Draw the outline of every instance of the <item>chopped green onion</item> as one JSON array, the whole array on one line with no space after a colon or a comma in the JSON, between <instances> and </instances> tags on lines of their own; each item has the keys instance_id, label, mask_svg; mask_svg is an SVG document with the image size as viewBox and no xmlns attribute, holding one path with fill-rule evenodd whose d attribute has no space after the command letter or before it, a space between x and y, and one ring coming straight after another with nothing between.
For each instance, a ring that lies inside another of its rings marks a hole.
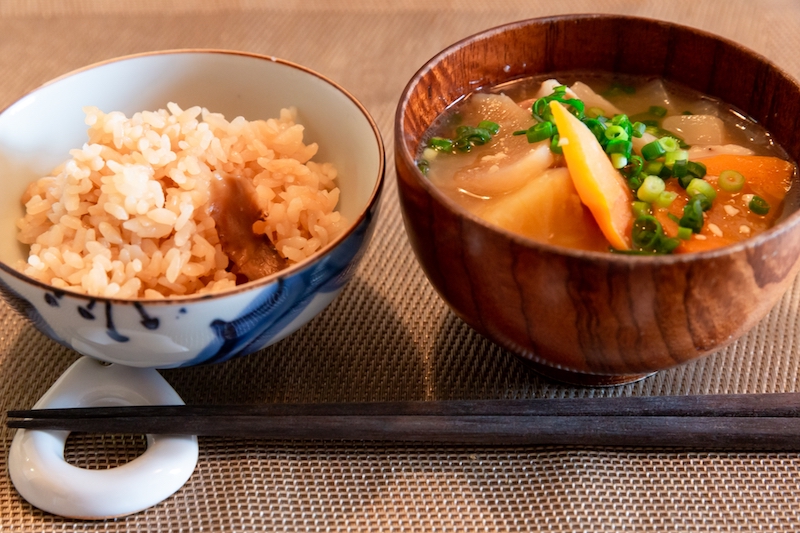
<instances>
[{"instance_id":1,"label":"chopped green onion","mask_svg":"<svg viewBox=\"0 0 800 533\"><path fill-rule=\"evenodd\" d=\"M607 141L605 137L605 133L606 127L603 122L597 119L593 118L583 119L583 122L590 130L601 144L602 145Z\"/></svg>"},{"instance_id":2,"label":"chopped green onion","mask_svg":"<svg viewBox=\"0 0 800 533\"><path fill-rule=\"evenodd\" d=\"M688 161L688 151L678 149L674 151L668 151L665 155L664 162L667 167L671 168L676 161L680 160L684 160Z\"/></svg>"},{"instance_id":3,"label":"chopped green onion","mask_svg":"<svg viewBox=\"0 0 800 533\"><path fill-rule=\"evenodd\" d=\"M656 206L663 208L668 208L674 201L678 196L676 192L672 191L668 191L664 190L655 201Z\"/></svg>"},{"instance_id":4,"label":"chopped green onion","mask_svg":"<svg viewBox=\"0 0 800 533\"><path fill-rule=\"evenodd\" d=\"M663 162L657 161L649 161L643 169L643 173L644 172L650 175L655 175L660 176L664 166Z\"/></svg>"},{"instance_id":5,"label":"chopped green onion","mask_svg":"<svg viewBox=\"0 0 800 533\"><path fill-rule=\"evenodd\" d=\"M661 106L651 106L648 111L649 113L658 117L664 117L667 113L667 109Z\"/></svg>"},{"instance_id":6,"label":"chopped green onion","mask_svg":"<svg viewBox=\"0 0 800 533\"><path fill-rule=\"evenodd\" d=\"M631 122L629 118L626 114L616 114L612 119L612 124L621 126L627 130L628 127L631 126Z\"/></svg>"},{"instance_id":7,"label":"chopped green onion","mask_svg":"<svg viewBox=\"0 0 800 533\"><path fill-rule=\"evenodd\" d=\"M646 125L641 122L635 122L632 126L632 136L638 138L642 137L646 129Z\"/></svg>"},{"instance_id":8,"label":"chopped green onion","mask_svg":"<svg viewBox=\"0 0 800 533\"><path fill-rule=\"evenodd\" d=\"M688 173L683 176L677 178L679 184L684 190L688 187L692 180L697 179L699 179Z\"/></svg>"},{"instance_id":9,"label":"chopped green onion","mask_svg":"<svg viewBox=\"0 0 800 533\"><path fill-rule=\"evenodd\" d=\"M670 238L666 236L660 223L653 215L641 215L634 220L631 236L634 250L642 252L661 254L671 253L680 243L679 239Z\"/></svg>"},{"instance_id":10,"label":"chopped green onion","mask_svg":"<svg viewBox=\"0 0 800 533\"><path fill-rule=\"evenodd\" d=\"M629 137L628 134L623 127L613 124L606 129L604 134L606 138L610 141L615 140L627 141Z\"/></svg>"},{"instance_id":11,"label":"chopped green onion","mask_svg":"<svg viewBox=\"0 0 800 533\"><path fill-rule=\"evenodd\" d=\"M642 201L650 203L654 203L665 190L665 184L663 180L656 176L648 175L644 180L637 192L637 198Z\"/></svg>"},{"instance_id":12,"label":"chopped green onion","mask_svg":"<svg viewBox=\"0 0 800 533\"><path fill-rule=\"evenodd\" d=\"M733 170L725 170L720 173L718 182L719 188L725 191L733 193L738 192L742 189L745 183L745 177L740 173Z\"/></svg>"},{"instance_id":13,"label":"chopped green onion","mask_svg":"<svg viewBox=\"0 0 800 533\"><path fill-rule=\"evenodd\" d=\"M552 153L559 155L563 154L563 151L560 145L560 137L557 132L551 138L550 145L550 149Z\"/></svg>"},{"instance_id":14,"label":"chopped green onion","mask_svg":"<svg viewBox=\"0 0 800 533\"><path fill-rule=\"evenodd\" d=\"M643 146L641 150L642 156L645 160L650 161L654 160L664 155L666 151L663 145L657 140L649 143Z\"/></svg>"},{"instance_id":15,"label":"chopped green onion","mask_svg":"<svg viewBox=\"0 0 800 533\"><path fill-rule=\"evenodd\" d=\"M716 190L706 181L702 179L695 178L691 180L685 191L692 197L702 193L709 201L713 202L717 194Z\"/></svg>"},{"instance_id":16,"label":"chopped green onion","mask_svg":"<svg viewBox=\"0 0 800 533\"><path fill-rule=\"evenodd\" d=\"M640 188L643 181L642 174L631 176L628 180L628 184L630 189L635 192Z\"/></svg>"},{"instance_id":17,"label":"chopped green onion","mask_svg":"<svg viewBox=\"0 0 800 533\"><path fill-rule=\"evenodd\" d=\"M641 173L644 163L641 157L637 155L631 155L629 158L628 164L621 170L623 175L629 179L637 176Z\"/></svg>"},{"instance_id":18,"label":"chopped green onion","mask_svg":"<svg viewBox=\"0 0 800 533\"><path fill-rule=\"evenodd\" d=\"M466 126L459 126L456 130L457 137L454 142L454 146L459 150L463 152L469 152L473 146L487 144L492 138L492 134L488 129Z\"/></svg>"},{"instance_id":19,"label":"chopped green onion","mask_svg":"<svg viewBox=\"0 0 800 533\"><path fill-rule=\"evenodd\" d=\"M679 179L684 177L690 175L688 169L688 161L685 159L680 159L673 162L671 170L671 175ZM668 155L676 153L674 152Z\"/></svg>"},{"instance_id":20,"label":"chopped green onion","mask_svg":"<svg viewBox=\"0 0 800 533\"><path fill-rule=\"evenodd\" d=\"M692 229L687 227L679 226L677 233L678 238L682 239L683 240L689 240L691 237L693 233Z\"/></svg>"},{"instance_id":21,"label":"chopped green onion","mask_svg":"<svg viewBox=\"0 0 800 533\"><path fill-rule=\"evenodd\" d=\"M623 168L627 165L628 161L627 157L621 153L611 153L610 157L613 167L618 170Z\"/></svg>"},{"instance_id":22,"label":"chopped green onion","mask_svg":"<svg viewBox=\"0 0 800 533\"><path fill-rule=\"evenodd\" d=\"M421 159L423 160L418 161L417 166L423 175L427 175L428 172L430 167L429 163L427 160Z\"/></svg>"},{"instance_id":23,"label":"chopped green onion","mask_svg":"<svg viewBox=\"0 0 800 533\"><path fill-rule=\"evenodd\" d=\"M453 147L453 141L449 139L438 137L432 137L428 142L428 146L438 151L448 152L452 151Z\"/></svg>"},{"instance_id":24,"label":"chopped green onion","mask_svg":"<svg viewBox=\"0 0 800 533\"><path fill-rule=\"evenodd\" d=\"M618 139L609 141L606 146L605 150L607 154L612 154L617 153L622 154L626 156L626 158L631 156L632 152L632 142L627 140L621 140Z\"/></svg>"},{"instance_id":25,"label":"chopped green onion","mask_svg":"<svg viewBox=\"0 0 800 533\"><path fill-rule=\"evenodd\" d=\"M535 143L552 137L557 131L555 125L551 122L548 121L539 123L526 130L527 139L529 143Z\"/></svg>"},{"instance_id":26,"label":"chopped green onion","mask_svg":"<svg viewBox=\"0 0 800 533\"><path fill-rule=\"evenodd\" d=\"M659 238L659 232L664 230L656 218L651 215L641 215L635 219L632 234L632 240L634 247L640 250L650 251L654 250Z\"/></svg>"},{"instance_id":27,"label":"chopped green onion","mask_svg":"<svg viewBox=\"0 0 800 533\"><path fill-rule=\"evenodd\" d=\"M478 123L478 129L484 129L489 131L492 135L496 135L499 132L500 126L499 124L492 121L485 120Z\"/></svg>"},{"instance_id":28,"label":"chopped green onion","mask_svg":"<svg viewBox=\"0 0 800 533\"><path fill-rule=\"evenodd\" d=\"M671 137L661 137L657 142L659 143L666 153L674 152L680 148L679 142L675 139Z\"/></svg>"},{"instance_id":29,"label":"chopped green onion","mask_svg":"<svg viewBox=\"0 0 800 533\"><path fill-rule=\"evenodd\" d=\"M598 107L591 107L587 110L586 111L586 115L592 118L594 118L599 117L605 115L604 110Z\"/></svg>"},{"instance_id":30,"label":"chopped green onion","mask_svg":"<svg viewBox=\"0 0 800 533\"><path fill-rule=\"evenodd\" d=\"M497 123L485 120L480 122L477 127L465 126L458 126L455 131L456 135L456 139L450 139L439 137L433 137L427 142L429 147L441 152L453 152L457 150L463 152L469 152L473 146L482 145L490 142L493 136L499 131L500 127Z\"/></svg>"},{"instance_id":31,"label":"chopped green onion","mask_svg":"<svg viewBox=\"0 0 800 533\"><path fill-rule=\"evenodd\" d=\"M635 218L639 218L639 217L652 214L651 206L648 202L644 201L633 201L632 204L632 212Z\"/></svg>"},{"instance_id":32,"label":"chopped green onion","mask_svg":"<svg viewBox=\"0 0 800 533\"><path fill-rule=\"evenodd\" d=\"M768 213L770 209L770 205L761 197L756 195L750 201L748 205L749 209L754 213L758 215L764 216Z\"/></svg>"},{"instance_id":33,"label":"chopped green onion","mask_svg":"<svg viewBox=\"0 0 800 533\"><path fill-rule=\"evenodd\" d=\"M662 138L667 137L674 139L678 144L680 148L687 149L690 147L681 137L677 135L673 132L659 127L657 122L654 124L647 124L646 132L658 138Z\"/></svg>"},{"instance_id":34,"label":"chopped green onion","mask_svg":"<svg viewBox=\"0 0 800 533\"><path fill-rule=\"evenodd\" d=\"M697 178L702 178L706 175L707 171L705 164L699 162L693 161L689 161L687 164L687 170L689 174Z\"/></svg>"},{"instance_id":35,"label":"chopped green onion","mask_svg":"<svg viewBox=\"0 0 800 533\"><path fill-rule=\"evenodd\" d=\"M690 199L684 208L683 217L679 220L679 225L690 229L695 233L699 233L704 225L703 202L704 198L702 194L698 194Z\"/></svg>"}]
</instances>

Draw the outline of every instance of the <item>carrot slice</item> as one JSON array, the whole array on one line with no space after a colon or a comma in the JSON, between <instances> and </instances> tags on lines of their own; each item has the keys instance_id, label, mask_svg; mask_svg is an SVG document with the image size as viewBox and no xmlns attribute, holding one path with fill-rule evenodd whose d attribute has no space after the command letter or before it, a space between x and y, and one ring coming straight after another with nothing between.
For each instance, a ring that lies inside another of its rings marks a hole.
<instances>
[{"instance_id":1,"label":"carrot slice","mask_svg":"<svg viewBox=\"0 0 800 533\"><path fill-rule=\"evenodd\" d=\"M630 236L633 220L631 208L632 194L618 171L614 168L604 150L591 131L577 118L567 111L565 107L556 101L551 101L550 106L561 140L564 156L576 189L581 200L591 211L605 237L613 247L619 250L627 250L631 249Z\"/></svg>"},{"instance_id":2,"label":"carrot slice","mask_svg":"<svg viewBox=\"0 0 800 533\"><path fill-rule=\"evenodd\" d=\"M789 188L794 170L794 164L776 157L766 156L738 155L723 154L697 160L706 166L708 175L717 176L724 170L734 170L742 174L757 194L769 197L770 200L782 200Z\"/></svg>"}]
</instances>

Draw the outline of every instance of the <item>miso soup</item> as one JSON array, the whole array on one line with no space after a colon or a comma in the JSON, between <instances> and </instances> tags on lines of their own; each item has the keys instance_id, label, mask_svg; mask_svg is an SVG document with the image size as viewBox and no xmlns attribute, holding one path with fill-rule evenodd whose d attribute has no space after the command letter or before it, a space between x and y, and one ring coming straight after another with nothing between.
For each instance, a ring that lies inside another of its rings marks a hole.
<instances>
[{"instance_id":1,"label":"miso soup","mask_svg":"<svg viewBox=\"0 0 800 533\"><path fill-rule=\"evenodd\" d=\"M575 249L655 254L695 252L732 244L767 230L779 219L797 167L764 129L734 108L720 101L658 79L603 76L566 72L548 79L526 79L471 95L447 111L428 132L418 154L418 166L449 198L488 222L539 241Z\"/></svg>"}]
</instances>

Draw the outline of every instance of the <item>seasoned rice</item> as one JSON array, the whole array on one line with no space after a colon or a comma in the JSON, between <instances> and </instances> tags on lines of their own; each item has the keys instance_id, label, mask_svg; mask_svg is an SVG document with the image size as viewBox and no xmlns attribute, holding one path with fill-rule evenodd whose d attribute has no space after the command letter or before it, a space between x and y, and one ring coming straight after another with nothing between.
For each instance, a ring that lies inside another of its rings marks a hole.
<instances>
[{"instance_id":1,"label":"seasoned rice","mask_svg":"<svg viewBox=\"0 0 800 533\"><path fill-rule=\"evenodd\" d=\"M253 231L267 236L288 264L299 262L318 251L343 231L346 222L335 209L339 197L334 166L310 161L319 147L303 142L304 127L296 122L296 109L282 109L279 118L251 121L238 117L229 122L221 115L196 106L185 110L170 102L165 110L139 112L128 118L121 112L105 113L94 107L85 108L89 140L82 148L70 150L70 159L29 186L22 199L26 213L18 222L20 242L30 245L29 259L17 266L21 272L54 287L97 296L121 298L154 298L215 292L236 286L236 275L226 270L230 261L223 248L209 212L210 180L230 176L250 180L256 193L255 202L265 217L253 225Z\"/></svg>"}]
</instances>

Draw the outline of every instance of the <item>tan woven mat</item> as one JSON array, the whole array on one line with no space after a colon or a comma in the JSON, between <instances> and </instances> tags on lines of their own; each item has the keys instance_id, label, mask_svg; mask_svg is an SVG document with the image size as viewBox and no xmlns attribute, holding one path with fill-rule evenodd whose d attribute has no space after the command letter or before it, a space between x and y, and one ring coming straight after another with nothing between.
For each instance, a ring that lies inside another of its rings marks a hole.
<instances>
[{"instance_id":1,"label":"tan woven mat","mask_svg":"<svg viewBox=\"0 0 800 533\"><path fill-rule=\"evenodd\" d=\"M624 387L580 390L545 381L523 362L475 334L448 311L424 278L408 245L398 209L392 162L392 119L399 94L416 69L440 49L472 33L513 20L570 12L615 12L666 19L712 31L757 50L800 79L800 3L795 0L741 0L702 2L695 0L417 1L180 1L0 0L0 109L48 79L93 62L120 55L151 50L194 47L237 49L273 55L306 65L345 85L370 110L383 132L389 163L383 209L374 241L355 279L326 311L298 333L261 353L220 365L162 372L188 403L375 401L379 400L768 392L799 391L800 285L796 285L758 327L725 351ZM49 341L0 303L0 531L536 531L716 531L800 531L800 456L792 453L707 453L644 449L430 447L317 442L305 444L202 438L197 469L184 487L161 504L131 517L95 522L71 520L43 513L21 499L7 477L6 461L13 432L5 428L5 410L30 407L79 355ZM143 437L71 437L66 456L74 465L104 469L134 458L145 449Z\"/></svg>"}]
</instances>

